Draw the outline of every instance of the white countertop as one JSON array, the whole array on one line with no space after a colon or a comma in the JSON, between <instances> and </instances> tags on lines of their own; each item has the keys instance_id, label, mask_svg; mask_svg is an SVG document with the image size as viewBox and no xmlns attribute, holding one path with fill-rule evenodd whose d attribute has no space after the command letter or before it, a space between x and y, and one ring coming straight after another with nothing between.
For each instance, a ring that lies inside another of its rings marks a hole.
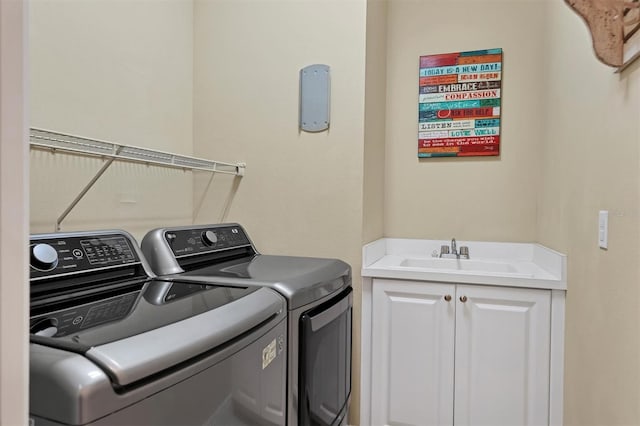
<instances>
[{"instance_id":1,"label":"white countertop","mask_svg":"<svg viewBox=\"0 0 640 426\"><path fill-rule=\"evenodd\" d=\"M566 256L536 243L517 243L462 241L457 241L458 248L465 246L469 247L469 259L440 259L433 254L439 253L441 245L450 245L450 241L384 238L363 246L363 260L362 277L389 278L413 280L443 282L477 284L559 290L567 290L566 271Z\"/></svg>"}]
</instances>

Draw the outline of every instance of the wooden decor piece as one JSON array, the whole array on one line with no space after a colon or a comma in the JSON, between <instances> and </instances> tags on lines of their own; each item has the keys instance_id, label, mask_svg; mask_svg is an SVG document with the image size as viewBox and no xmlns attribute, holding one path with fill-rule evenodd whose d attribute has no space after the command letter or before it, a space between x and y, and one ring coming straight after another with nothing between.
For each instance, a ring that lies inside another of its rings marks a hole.
<instances>
[{"instance_id":1,"label":"wooden decor piece","mask_svg":"<svg viewBox=\"0 0 640 426\"><path fill-rule=\"evenodd\" d=\"M567 4L584 19L591 33L593 45L597 58L607 65L614 67L620 67L625 64L623 59L624 51L625 26L634 22L626 22L625 16L630 10L637 9L640 5L637 1L611 0L564 0Z\"/></svg>"}]
</instances>

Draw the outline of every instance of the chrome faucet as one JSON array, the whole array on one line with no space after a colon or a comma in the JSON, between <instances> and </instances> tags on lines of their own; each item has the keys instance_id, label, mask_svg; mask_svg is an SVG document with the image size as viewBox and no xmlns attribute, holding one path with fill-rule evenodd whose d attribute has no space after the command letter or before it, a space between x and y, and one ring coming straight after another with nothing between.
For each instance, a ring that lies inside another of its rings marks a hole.
<instances>
[{"instance_id":1,"label":"chrome faucet","mask_svg":"<svg viewBox=\"0 0 640 426\"><path fill-rule=\"evenodd\" d=\"M441 246L439 257L442 258L469 259L469 250L467 246L461 246L459 253L458 251L456 238L452 238L450 246L444 245Z\"/></svg>"}]
</instances>

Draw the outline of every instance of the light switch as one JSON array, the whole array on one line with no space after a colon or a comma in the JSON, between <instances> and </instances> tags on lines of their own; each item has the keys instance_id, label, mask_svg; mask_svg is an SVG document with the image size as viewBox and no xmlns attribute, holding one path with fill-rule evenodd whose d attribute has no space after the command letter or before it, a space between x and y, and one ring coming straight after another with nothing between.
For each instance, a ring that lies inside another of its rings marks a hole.
<instances>
[{"instance_id":1,"label":"light switch","mask_svg":"<svg viewBox=\"0 0 640 426\"><path fill-rule=\"evenodd\" d=\"M598 236L599 247L603 249L608 249L608 211L602 209L599 213L599 217Z\"/></svg>"}]
</instances>

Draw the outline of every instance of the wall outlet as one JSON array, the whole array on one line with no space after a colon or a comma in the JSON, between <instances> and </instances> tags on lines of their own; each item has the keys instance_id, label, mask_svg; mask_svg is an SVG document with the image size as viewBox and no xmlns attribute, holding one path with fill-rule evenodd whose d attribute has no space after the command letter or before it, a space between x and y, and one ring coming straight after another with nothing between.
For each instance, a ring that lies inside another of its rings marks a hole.
<instances>
[{"instance_id":1,"label":"wall outlet","mask_svg":"<svg viewBox=\"0 0 640 426\"><path fill-rule=\"evenodd\" d=\"M604 210L599 211L598 233L598 237L599 247L603 249L608 249L608 211Z\"/></svg>"}]
</instances>

